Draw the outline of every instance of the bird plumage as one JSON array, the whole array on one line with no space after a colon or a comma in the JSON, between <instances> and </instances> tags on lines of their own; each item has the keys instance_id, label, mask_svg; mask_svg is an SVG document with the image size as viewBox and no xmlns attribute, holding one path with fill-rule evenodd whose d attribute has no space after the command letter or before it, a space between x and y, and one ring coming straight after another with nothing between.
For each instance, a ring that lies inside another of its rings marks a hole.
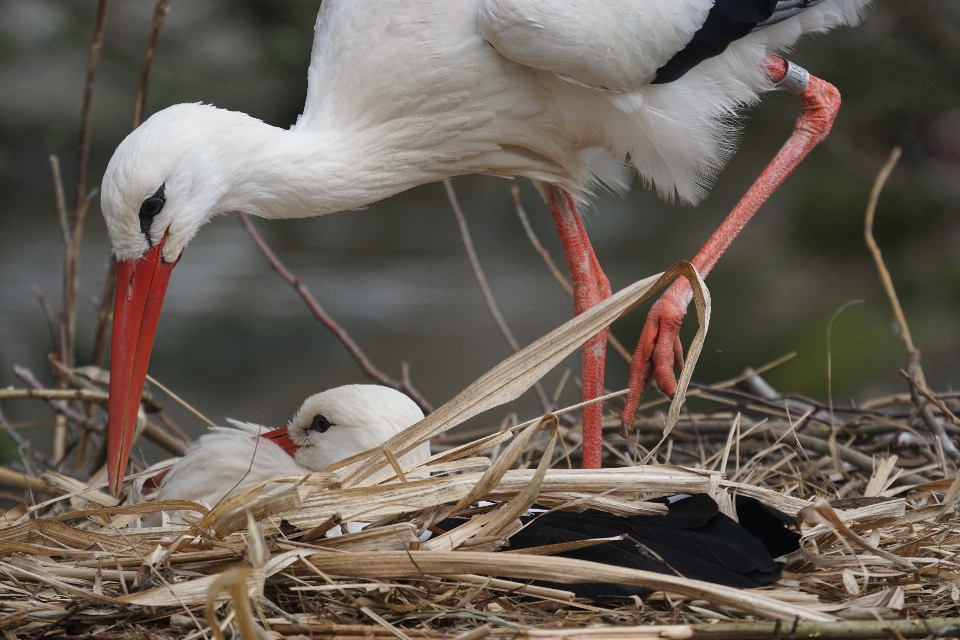
<instances>
[{"instance_id":1,"label":"bird plumage","mask_svg":"<svg viewBox=\"0 0 960 640\"><path fill-rule=\"evenodd\" d=\"M698 202L733 149L736 111L772 87L761 65L765 52L790 46L803 34L855 22L867 0L825 0L813 6L789 0L770 23L729 44L720 54L703 60L672 82L650 85L659 70L690 43L715 5L708 0L567 0L532 2L525 0L451 0L441 3L418 0L335 0L324 2L319 12L303 113L289 131L270 126L251 117L203 105L175 105L153 115L119 146L103 178L103 209L117 258L130 259L142 255L147 246L135 217L141 202L166 183L168 204L151 226L156 239L171 231L164 257L172 261L201 226L216 214L238 208L265 217L302 217L359 207L416 185L466 173L531 177L582 194L598 181L622 187L627 184L618 164L628 157L643 181L668 199Z\"/></svg>"},{"instance_id":2,"label":"bird plumage","mask_svg":"<svg viewBox=\"0 0 960 640\"><path fill-rule=\"evenodd\" d=\"M187 500L211 508L226 497L275 478L321 471L324 467L381 445L392 436L422 419L423 414L414 402L398 391L375 385L346 385L319 393L305 400L289 423L286 434L295 446L290 453L268 437L257 437L268 433L268 428L250 423L230 421L233 427L213 427L193 444L184 455L168 467L152 500ZM399 457L400 464L409 465L425 460L430 454L428 442ZM153 475L148 474L137 481L131 493L131 502L144 501L144 485L155 484ZM315 425L317 417L323 417L328 427L321 432Z\"/></svg>"}]
</instances>

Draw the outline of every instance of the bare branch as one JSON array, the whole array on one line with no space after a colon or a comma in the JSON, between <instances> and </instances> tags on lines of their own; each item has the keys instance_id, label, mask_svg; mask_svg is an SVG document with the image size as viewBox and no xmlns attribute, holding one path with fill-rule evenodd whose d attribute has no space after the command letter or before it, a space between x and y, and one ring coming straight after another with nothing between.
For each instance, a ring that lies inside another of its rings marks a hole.
<instances>
[{"instance_id":1,"label":"bare branch","mask_svg":"<svg viewBox=\"0 0 960 640\"><path fill-rule=\"evenodd\" d=\"M459 225L462 240L469 260L486 305L498 328L513 352L520 351L520 346L499 309L476 253L466 219L458 200L451 180L446 178L443 182L449 202ZM544 412L549 412L552 405L546 393L541 384L537 381L534 385L533 389Z\"/></svg>"},{"instance_id":2,"label":"bare branch","mask_svg":"<svg viewBox=\"0 0 960 640\"><path fill-rule=\"evenodd\" d=\"M0 401L19 399L33 399L56 400L89 402L106 405L109 397L107 392L75 389L64 389L28 388L22 389L12 388L0 389Z\"/></svg>"},{"instance_id":3,"label":"bare branch","mask_svg":"<svg viewBox=\"0 0 960 640\"><path fill-rule=\"evenodd\" d=\"M81 119L81 128L78 145L78 162L76 186L73 205L73 216L69 226L68 240L64 249L64 265L61 316L61 327L60 354L62 363L69 367L73 366L75 359L76 303L79 276L80 248L82 240L84 221L92 195L87 193L86 182L91 142L92 108L95 83L99 69L100 59L105 34L108 0L99 0L95 22L94 34L89 57Z\"/></svg>"},{"instance_id":4,"label":"bare branch","mask_svg":"<svg viewBox=\"0 0 960 640\"><path fill-rule=\"evenodd\" d=\"M32 285L32 290L40 305L45 318L52 342L53 347L55 351L59 351L59 340L57 322L56 318L43 292L36 285Z\"/></svg>"},{"instance_id":5,"label":"bare branch","mask_svg":"<svg viewBox=\"0 0 960 640\"><path fill-rule=\"evenodd\" d=\"M91 364L97 367L101 367L105 358L107 341L112 320L114 295L116 284L117 263L112 254L109 258L108 272L105 280L102 294L97 305L97 322L93 347L90 360Z\"/></svg>"},{"instance_id":6,"label":"bare branch","mask_svg":"<svg viewBox=\"0 0 960 640\"><path fill-rule=\"evenodd\" d=\"M75 214L86 208L86 177L89 158L90 144L90 131L92 123L92 107L95 82L99 70L100 56L104 40L108 5L110 0L99 0L96 14L93 40L91 45L81 117L81 128L78 147L78 166L77 181L73 206Z\"/></svg>"},{"instance_id":7,"label":"bare branch","mask_svg":"<svg viewBox=\"0 0 960 640\"><path fill-rule=\"evenodd\" d=\"M169 10L168 0L158 0L155 6L149 34L142 62L133 122L133 129L137 128L142 121L146 102L150 75L157 45L164 20Z\"/></svg>"},{"instance_id":8,"label":"bare branch","mask_svg":"<svg viewBox=\"0 0 960 640\"><path fill-rule=\"evenodd\" d=\"M302 282L299 277L286 268L259 233L246 213L238 211L238 216L260 250L268 260L272 268L289 284L296 290L311 312L344 346L368 377L383 385L405 393L418 404L425 414L433 411L433 406L409 383L409 379L398 381L387 375L376 367L352 338L321 306Z\"/></svg>"}]
</instances>

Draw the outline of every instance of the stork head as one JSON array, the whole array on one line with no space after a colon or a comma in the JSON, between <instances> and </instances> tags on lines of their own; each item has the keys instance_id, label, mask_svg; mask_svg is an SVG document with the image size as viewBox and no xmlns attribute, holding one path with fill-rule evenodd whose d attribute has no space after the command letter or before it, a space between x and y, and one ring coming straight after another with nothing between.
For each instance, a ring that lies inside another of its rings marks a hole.
<instances>
[{"instance_id":1,"label":"stork head","mask_svg":"<svg viewBox=\"0 0 960 640\"><path fill-rule=\"evenodd\" d=\"M382 445L389 438L424 418L423 413L413 401L401 392L383 386L358 384L338 387L312 396L304 402L287 427L289 439L297 446L294 456L297 463L314 471L318 471L333 463Z\"/></svg>"},{"instance_id":2,"label":"stork head","mask_svg":"<svg viewBox=\"0 0 960 640\"><path fill-rule=\"evenodd\" d=\"M199 228L218 213L232 208L226 198L231 190L229 160L236 152L231 132L249 128L250 116L198 104L183 104L167 108L148 119L119 145L109 164L102 183L101 206L118 266L112 345L108 437L108 468L111 491L118 493L131 448L138 408L160 311L170 275L183 249Z\"/></svg>"}]
</instances>

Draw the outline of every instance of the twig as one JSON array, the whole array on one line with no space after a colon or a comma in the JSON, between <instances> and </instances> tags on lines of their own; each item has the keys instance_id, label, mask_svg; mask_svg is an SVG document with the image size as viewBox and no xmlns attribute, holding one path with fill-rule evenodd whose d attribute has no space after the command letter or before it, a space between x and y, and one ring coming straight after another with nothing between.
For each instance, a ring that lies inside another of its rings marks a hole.
<instances>
[{"instance_id":1,"label":"twig","mask_svg":"<svg viewBox=\"0 0 960 640\"><path fill-rule=\"evenodd\" d=\"M34 388L24 389L9 388L0 390L0 401L6 400L21 399L72 400L102 404L107 404L109 396L107 392L73 389L56 389Z\"/></svg>"},{"instance_id":2,"label":"twig","mask_svg":"<svg viewBox=\"0 0 960 640\"><path fill-rule=\"evenodd\" d=\"M865 241L873 256L882 283L889 299L909 356L908 372L900 371L911 382L911 395L916 406L945 454L949 455L955 464L960 465L960 452L945 431L943 424L930 407L930 403L923 399L931 397L920 362L920 353L912 339L909 328L890 275L884 262L881 251L874 238L872 231L876 207L880 193L901 154L900 146L892 150L888 160L879 172L872 189L865 216ZM944 473L949 474L944 464ZM921 394L921 389L927 392Z\"/></svg>"},{"instance_id":3,"label":"twig","mask_svg":"<svg viewBox=\"0 0 960 640\"><path fill-rule=\"evenodd\" d=\"M32 285L32 290L40 305L46 321L52 344L54 350L59 352L59 342L57 324L56 318L43 292L36 285Z\"/></svg>"},{"instance_id":4,"label":"twig","mask_svg":"<svg viewBox=\"0 0 960 640\"><path fill-rule=\"evenodd\" d=\"M516 352L520 351L520 346L503 316L490 288L474 247L465 215L460 205L451 180L446 178L443 182L450 205L458 222L462 240L476 279L487 307L498 328L512 350ZM544 412L549 412L552 405L539 381L532 386Z\"/></svg>"},{"instance_id":5,"label":"twig","mask_svg":"<svg viewBox=\"0 0 960 640\"><path fill-rule=\"evenodd\" d=\"M943 401L937 398L925 387L921 387L916 379L901 368L899 373L903 377L907 379L911 384L915 386L918 393L925 398L934 404L944 415L948 419L956 426L960 427L960 420L946 405Z\"/></svg>"},{"instance_id":6,"label":"twig","mask_svg":"<svg viewBox=\"0 0 960 640\"><path fill-rule=\"evenodd\" d=\"M211 427L217 427L218 425L212 421L164 385L148 374L146 377L149 382L165 393L171 398L182 406L199 419Z\"/></svg>"},{"instance_id":7,"label":"twig","mask_svg":"<svg viewBox=\"0 0 960 640\"><path fill-rule=\"evenodd\" d=\"M69 239L65 247L64 266L64 286L61 313L61 340L60 347L61 361L65 366L72 367L74 363L76 318L76 299L79 282L79 263L84 221L92 195L87 193L86 182L90 153L93 97L95 84L99 69L100 59L105 34L108 0L99 0L96 16L93 40L91 44L81 117L81 127L78 144L78 162L76 186L73 205L73 216L70 222Z\"/></svg>"},{"instance_id":8,"label":"twig","mask_svg":"<svg viewBox=\"0 0 960 640\"><path fill-rule=\"evenodd\" d=\"M956 465L960 465L960 452L944 429L943 423L933 412L929 401L933 397L919 375L921 370L919 364L919 352L915 351L910 355L909 373L901 369L899 374L911 383L911 394L915 404L919 409L921 415L942 449L943 454L949 456ZM945 476L950 476L944 461L941 465ZM939 408L939 401L933 401Z\"/></svg>"},{"instance_id":9,"label":"twig","mask_svg":"<svg viewBox=\"0 0 960 640\"><path fill-rule=\"evenodd\" d=\"M108 272L105 280L102 294L97 304L97 322L93 347L90 360L92 366L101 367L105 358L107 339L112 319L114 294L116 285L117 263L112 253L109 258Z\"/></svg>"},{"instance_id":10,"label":"twig","mask_svg":"<svg viewBox=\"0 0 960 640\"><path fill-rule=\"evenodd\" d=\"M330 316L324 310L297 275L291 272L279 259L253 225L247 214L239 211L238 216L260 250L268 260L272 268L289 284L296 290L311 312L344 346L366 375L379 383L404 393L416 402L425 413L430 413L434 408L420 392L409 383L409 379L398 381L388 376L375 366L347 332Z\"/></svg>"},{"instance_id":11,"label":"twig","mask_svg":"<svg viewBox=\"0 0 960 640\"><path fill-rule=\"evenodd\" d=\"M85 429L103 433L103 426L69 407L66 401L77 401L107 405L109 398L108 393L100 391L73 389L47 389L38 381L29 369L18 366L14 369L17 376L29 385L31 389L0 389L0 400L25 399L45 399L55 412L77 423ZM154 423L147 421L143 436L155 444L176 455L182 456L189 444L167 433Z\"/></svg>"},{"instance_id":12,"label":"twig","mask_svg":"<svg viewBox=\"0 0 960 640\"><path fill-rule=\"evenodd\" d=\"M169 10L168 0L158 0L155 6L149 34L142 62L133 122L133 130L141 124L145 107L149 83L149 79L152 68L153 61L163 22Z\"/></svg>"},{"instance_id":13,"label":"twig","mask_svg":"<svg viewBox=\"0 0 960 640\"><path fill-rule=\"evenodd\" d=\"M516 213L533 248L542 258L547 267L553 276L569 295L573 296L572 286L553 261L548 250L541 244L538 237L532 227L520 199L518 187L512 186L511 193ZM632 359L632 355L612 333L608 332L607 343L629 363Z\"/></svg>"},{"instance_id":14,"label":"twig","mask_svg":"<svg viewBox=\"0 0 960 640\"><path fill-rule=\"evenodd\" d=\"M895 147L891 152L889 158L878 174L871 191L865 216L865 226L864 231L865 241L874 259L880 278L890 302L908 352L912 353L916 350L890 274L885 265L881 251L873 236L873 225L878 198L886 181L900 157L901 153L901 147Z\"/></svg>"},{"instance_id":15,"label":"twig","mask_svg":"<svg viewBox=\"0 0 960 640\"><path fill-rule=\"evenodd\" d=\"M6 420L1 410L0 412L0 428L3 428L6 432L16 443L19 448L27 453L36 461L46 468L56 468L56 466L47 459L44 454L30 445Z\"/></svg>"}]
</instances>

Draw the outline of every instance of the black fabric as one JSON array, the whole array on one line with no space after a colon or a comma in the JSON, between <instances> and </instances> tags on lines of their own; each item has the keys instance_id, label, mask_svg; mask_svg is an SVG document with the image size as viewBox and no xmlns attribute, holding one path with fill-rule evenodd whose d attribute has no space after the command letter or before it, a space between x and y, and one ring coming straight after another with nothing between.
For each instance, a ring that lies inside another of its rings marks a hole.
<instances>
[{"instance_id":1,"label":"black fabric","mask_svg":"<svg viewBox=\"0 0 960 640\"><path fill-rule=\"evenodd\" d=\"M678 575L734 587L758 587L777 581L782 565L773 558L797 549L799 536L784 527L790 517L749 498L737 497L737 509L742 525L720 513L717 505L709 496L701 494L680 499L668 505L669 513L665 515L621 517L594 510L577 513L559 511L537 516L523 516L525 528L510 539L510 550L624 535L628 538L559 554L566 557L667 574ZM646 596L651 590L619 584L558 584L538 583L575 592L579 596L603 602L612 597ZM449 519L438 524L439 529L448 530L463 521Z\"/></svg>"},{"instance_id":2,"label":"black fabric","mask_svg":"<svg viewBox=\"0 0 960 640\"><path fill-rule=\"evenodd\" d=\"M658 69L653 84L666 83L677 80L702 61L721 54L729 44L747 35L759 25L764 24L774 15L779 3L775 0L717 0L709 12L706 20L690 42L667 62ZM786 0L792 4L803 0Z\"/></svg>"}]
</instances>

